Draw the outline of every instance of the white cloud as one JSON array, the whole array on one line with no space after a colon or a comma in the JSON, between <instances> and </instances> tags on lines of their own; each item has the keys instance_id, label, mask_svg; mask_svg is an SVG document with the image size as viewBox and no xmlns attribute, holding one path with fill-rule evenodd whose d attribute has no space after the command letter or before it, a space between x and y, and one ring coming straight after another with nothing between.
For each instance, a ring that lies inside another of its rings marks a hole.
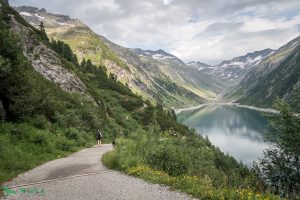
<instances>
[{"instance_id":1,"label":"white cloud","mask_svg":"<svg viewBox=\"0 0 300 200\"><path fill-rule=\"evenodd\" d=\"M121 45L132 48L140 47L146 49L163 49L172 53L186 61L197 60L211 64L216 64L224 60L253 51L268 48L277 48L299 35L300 13L300 2L297 0L242 0L233 0L229 1L219 0L142 0L107 0L103 1L91 0L87 1L83 0L57 0L53 1L47 0L11 0L12 5L27 5L43 7L52 12L70 15L73 18L78 18L88 25L96 32Z\"/></svg>"}]
</instances>

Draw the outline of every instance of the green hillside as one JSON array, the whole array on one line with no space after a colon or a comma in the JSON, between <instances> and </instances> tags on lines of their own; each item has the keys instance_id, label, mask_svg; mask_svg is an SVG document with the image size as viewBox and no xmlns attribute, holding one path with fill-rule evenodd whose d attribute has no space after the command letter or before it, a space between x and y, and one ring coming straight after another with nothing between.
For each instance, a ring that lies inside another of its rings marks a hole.
<instances>
[{"instance_id":1,"label":"green hillside","mask_svg":"<svg viewBox=\"0 0 300 200\"><path fill-rule=\"evenodd\" d=\"M113 50L104 43L101 38L93 32L88 27L82 26L84 27L75 27L67 29L61 27L53 28L49 27L46 29L49 36L51 38L66 42L78 56L81 61L83 57L90 60L95 64L100 65L106 64L109 72L115 74L122 83L127 83L132 90L136 93L143 96L153 102L163 102L165 106L170 107L175 106L180 107L192 105L195 105L208 99L215 97L213 93L205 89L198 89L197 87L190 85L178 84L173 77L168 76L159 68L157 68L154 60L151 61L151 71L149 74L145 69L145 65L148 65L149 61L145 61L136 56L126 48L120 47L122 53L115 49ZM169 85L173 85L176 90L170 89L170 87L165 84L161 84L163 81ZM131 62L132 58L138 60L138 61Z\"/></svg>"},{"instance_id":2,"label":"green hillside","mask_svg":"<svg viewBox=\"0 0 300 200\"><path fill-rule=\"evenodd\" d=\"M170 116L164 111L153 106L134 94L125 86L111 77L107 77L105 66L85 65L79 65L69 62L66 53L60 54L55 53L49 48L54 48L52 44L47 41L47 36L42 32L32 27L16 12L1 1L0 20L0 62L1 66L0 71L1 82L0 87L1 119L0 130L0 180L4 181L43 162L75 151L84 147L91 146L94 142L95 129L100 128L104 133L104 140L110 142L120 135L126 135L134 131L145 130L154 111L157 110L158 116L162 119L160 123L163 130L172 128L181 134L188 134L188 128L177 123L174 118ZM69 85L52 82L56 77L47 79L34 67L43 60L45 55L49 57L48 64L61 63L56 67L67 76L70 72L74 77ZM77 80L79 85L75 85L71 89L71 83Z\"/></svg>"}]
</instances>

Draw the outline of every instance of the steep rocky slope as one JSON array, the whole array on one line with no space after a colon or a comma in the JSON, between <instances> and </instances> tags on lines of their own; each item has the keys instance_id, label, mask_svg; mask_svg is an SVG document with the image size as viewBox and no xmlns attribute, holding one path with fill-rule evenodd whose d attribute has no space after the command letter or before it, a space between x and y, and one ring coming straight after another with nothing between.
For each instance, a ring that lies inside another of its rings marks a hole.
<instances>
[{"instance_id":1,"label":"steep rocky slope","mask_svg":"<svg viewBox=\"0 0 300 200\"><path fill-rule=\"evenodd\" d=\"M44 9L39 9L31 7L19 7L15 9L31 24L37 28L42 20L46 28L46 31L50 38L63 41L69 44L72 49L81 61L83 57L87 59L91 59L94 64L99 65L105 65L109 73L115 74L118 80L127 85L134 92L154 102L157 101L168 107L174 106L179 107L194 105L214 98L219 91L223 89L221 84L210 77L192 68L188 67L182 61L176 62L166 62L162 60L140 56L136 50L125 48L111 42L105 38L96 34L88 27L78 20L72 19L67 16L47 13Z\"/></svg>"},{"instance_id":2,"label":"steep rocky slope","mask_svg":"<svg viewBox=\"0 0 300 200\"><path fill-rule=\"evenodd\" d=\"M64 63L63 64L64 60L52 50L48 48L45 44L40 41L40 38L37 37L34 30L15 19L13 14L10 21L11 30L15 35L19 37L22 44L23 51L25 56L31 63L35 70L41 74L46 79L55 83L60 86L64 90L70 92L74 92L78 93L83 94L87 97L92 100L90 96L87 94L86 87L79 77L72 72L63 67Z\"/></svg>"}]
</instances>

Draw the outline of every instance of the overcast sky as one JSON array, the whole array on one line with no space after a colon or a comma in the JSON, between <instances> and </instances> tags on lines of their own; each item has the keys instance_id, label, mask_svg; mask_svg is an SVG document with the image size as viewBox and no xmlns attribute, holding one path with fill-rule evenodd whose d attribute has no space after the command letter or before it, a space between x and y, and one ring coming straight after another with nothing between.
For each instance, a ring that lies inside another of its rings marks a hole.
<instances>
[{"instance_id":1,"label":"overcast sky","mask_svg":"<svg viewBox=\"0 0 300 200\"><path fill-rule=\"evenodd\" d=\"M199 61L211 64L217 64L221 61L245 54L251 52L268 48L276 49L283 45L292 39L300 35L300 0L10 0L10 4L14 6L28 5L46 9L50 12L69 15L72 18L77 18L81 20L89 26L97 33L106 37L116 43L126 47L135 48L149 49L153 50L162 49L175 55L186 61Z\"/></svg>"}]
</instances>

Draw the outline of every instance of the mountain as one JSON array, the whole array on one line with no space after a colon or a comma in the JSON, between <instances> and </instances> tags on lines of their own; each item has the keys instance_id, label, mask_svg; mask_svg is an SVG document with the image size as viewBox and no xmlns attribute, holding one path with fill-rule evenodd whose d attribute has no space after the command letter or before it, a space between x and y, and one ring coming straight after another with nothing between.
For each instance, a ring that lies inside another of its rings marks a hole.
<instances>
[{"instance_id":1,"label":"mountain","mask_svg":"<svg viewBox=\"0 0 300 200\"><path fill-rule=\"evenodd\" d=\"M165 74L173 80L179 85L186 88L186 89L191 90L200 96L204 96L209 99L212 100L217 93L221 92L224 88L223 83L214 77L198 71L198 70L186 64L181 60L177 57L162 50L153 51L149 50L133 49L131 50L136 53L140 58L142 60L146 63L155 63L161 72Z\"/></svg>"},{"instance_id":2,"label":"mountain","mask_svg":"<svg viewBox=\"0 0 300 200\"><path fill-rule=\"evenodd\" d=\"M79 65L76 55L66 43L49 40L43 28L39 30L29 24L13 9L6 4L4 0L0 0L0 121L0 185L22 173L42 164L49 160L53 160L72 153L84 148L92 148L95 143L95 131L100 128L105 142L116 141L115 150L110 152L103 160L114 164L108 166L118 170L122 170L131 175L135 169L146 169L152 180L165 179L164 183L170 183L169 179L180 181L178 185L186 184L187 178L182 178L186 173L195 180L195 185L200 188L206 187L207 179L211 184L210 189L217 192L221 189L212 185L222 182L224 178L235 177L234 183L242 184L241 180L251 174L245 171L245 167L230 156L226 155L199 134L185 126L176 122L176 115L160 106L155 106L134 93L113 76L107 74L106 66L97 66L87 62ZM57 166L58 173L63 172L64 168ZM6 194L7 190L14 192L7 186L4 191L7 196L12 193ZM105 54L112 56L111 59L118 59L115 54ZM43 19L42 13L38 13L36 17ZM126 52L136 56L129 48ZM59 28L54 20L53 27ZM72 25L78 21L68 21ZM109 48L104 44L102 49ZM88 30L83 26L83 31Z\"/></svg>"},{"instance_id":3,"label":"mountain","mask_svg":"<svg viewBox=\"0 0 300 200\"><path fill-rule=\"evenodd\" d=\"M210 76L211 72L215 69L215 67L201 62L199 61L193 61L186 63L188 66L194 67L193 68L203 72L204 73L209 74Z\"/></svg>"},{"instance_id":4,"label":"mountain","mask_svg":"<svg viewBox=\"0 0 300 200\"><path fill-rule=\"evenodd\" d=\"M223 81L225 85L230 86L237 85L243 78L251 69L252 68L256 66L266 57L274 53L274 50L270 49L264 49L264 50L252 52L247 54L243 56L236 57L230 60L224 61L217 65L213 66L208 65L200 62L192 62L186 63L189 65L197 69L202 72L220 79Z\"/></svg>"},{"instance_id":5,"label":"mountain","mask_svg":"<svg viewBox=\"0 0 300 200\"><path fill-rule=\"evenodd\" d=\"M266 57L274 53L274 50L270 49L264 49L264 50L252 52L245 55L234 58L232 60L224 61L219 64L215 66L215 70L212 71L212 74L221 77L225 79L229 79L236 82L242 79L245 75L252 67L256 66Z\"/></svg>"},{"instance_id":6,"label":"mountain","mask_svg":"<svg viewBox=\"0 0 300 200\"><path fill-rule=\"evenodd\" d=\"M49 38L62 41L68 44L75 53L80 61L84 58L89 59L96 65L103 65L107 68L108 72L116 75L117 80L127 85L135 93L153 102L159 102L168 107L181 107L199 104L199 103L214 99L217 93L223 89L223 84L210 75L205 74L186 65L178 58L161 50L155 51L136 49L129 49L113 43L104 37L96 34L88 27L78 20L62 15L47 13L45 9L41 9L23 6L15 8L31 25L37 28L42 20Z\"/></svg>"},{"instance_id":7,"label":"mountain","mask_svg":"<svg viewBox=\"0 0 300 200\"><path fill-rule=\"evenodd\" d=\"M106 68L89 64L79 65L76 59L69 61L68 55L75 57L73 52L67 44L49 41L44 31L36 29L25 21L19 14L2 0L0 0L0 122L0 186L4 182L31 168L49 160L64 156L80 149L93 146L95 131L99 128L104 134L104 138L108 141L112 141L121 136L136 133L138 137L147 132L149 123L154 115L157 123L162 131L172 130L172 134L178 134L182 135L189 134L190 130L186 127L177 123L174 116L160 107L156 107L135 94L124 85L106 74ZM34 17L43 18L42 12ZM75 20L68 23L79 23Z\"/></svg>"},{"instance_id":8,"label":"mountain","mask_svg":"<svg viewBox=\"0 0 300 200\"><path fill-rule=\"evenodd\" d=\"M271 107L276 98L282 98L289 102L294 110L298 112L300 111L299 101L300 97L300 37L297 37L262 60L257 65L252 68L242 80L240 84L229 95L231 99L236 99L237 102L245 104L266 107Z\"/></svg>"}]
</instances>

